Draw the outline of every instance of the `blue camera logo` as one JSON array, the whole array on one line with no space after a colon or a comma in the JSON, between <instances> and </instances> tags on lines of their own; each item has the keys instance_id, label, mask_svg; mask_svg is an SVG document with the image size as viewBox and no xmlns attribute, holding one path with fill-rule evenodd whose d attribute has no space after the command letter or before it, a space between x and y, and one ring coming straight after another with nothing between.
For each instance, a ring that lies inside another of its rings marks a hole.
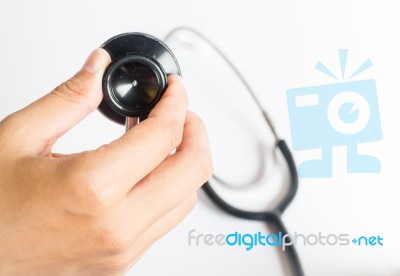
<instances>
[{"instance_id":1,"label":"blue camera logo","mask_svg":"<svg viewBox=\"0 0 400 276\"><path fill-rule=\"evenodd\" d=\"M306 161L299 165L299 176L305 178L332 178L332 150L333 146L347 145L347 173L379 173L381 169L381 163L376 157L358 154L357 147L359 143L378 141L382 139L376 84L373 79L364 80L340 82L331 84L290 89L287 92L287 100L293 146L294 150L300 150L321 149L322 153L321 159ZM348 49L340 49L339 54L342 77L344 79ZM349 78L349 80L372 66L371 60L367 59ZM315 68L325 74L337 80L338 78L322 63L318 62Z\"/></svg>"}]
</instances>

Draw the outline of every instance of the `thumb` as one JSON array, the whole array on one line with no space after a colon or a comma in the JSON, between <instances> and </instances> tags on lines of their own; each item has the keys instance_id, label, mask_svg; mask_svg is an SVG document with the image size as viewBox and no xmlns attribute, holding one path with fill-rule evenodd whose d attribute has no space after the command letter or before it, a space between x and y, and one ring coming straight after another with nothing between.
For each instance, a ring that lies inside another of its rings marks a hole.
<instances>
[{"instance_id":1,"label":"thumb","mask_svg":"<svg viewBox=\"0 0 400 276\"><path fill-rule=\"evenodd\" d=\"M79 122L91 112L100 104L102 97L102 91L101 82L103 74L107 66L110 62L110 57L104 49L100 48L93 51L80 71L74 76L59 86L47 95L31 104L15 114L23 123L20 129L22 135L29 137L29 141L26 141L25 145L30 147L30 151L40 152L49 151L52 144L67 131ZM20 135L19 139L23 138Z\"/></svg>"}]
</instances>

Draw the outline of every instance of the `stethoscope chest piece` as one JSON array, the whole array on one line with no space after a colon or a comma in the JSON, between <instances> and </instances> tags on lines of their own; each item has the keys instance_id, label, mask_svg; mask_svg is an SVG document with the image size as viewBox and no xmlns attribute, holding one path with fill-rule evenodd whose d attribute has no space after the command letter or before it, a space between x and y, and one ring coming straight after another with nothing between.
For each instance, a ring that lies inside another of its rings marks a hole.
<instances>
[{"instance_id":1,"label":"stethoscope chest piece","mask_svg":"<svg viewBox=\"0 0 400 276\"><path fill-rule=\"evenodd\" d=\"M104 74L102 82L102 86L104 98L98 108L100 112L110 119L120 124L125 124L128 118L132 118L145 119L164 93L168 85L167 76L171 74L181 74L179 65L175 57L169 48L160 40L147 34L141 33L124 33L116 36L105 42L102 46L111 56L111 62Z\"/></svg>"}]
</instances>

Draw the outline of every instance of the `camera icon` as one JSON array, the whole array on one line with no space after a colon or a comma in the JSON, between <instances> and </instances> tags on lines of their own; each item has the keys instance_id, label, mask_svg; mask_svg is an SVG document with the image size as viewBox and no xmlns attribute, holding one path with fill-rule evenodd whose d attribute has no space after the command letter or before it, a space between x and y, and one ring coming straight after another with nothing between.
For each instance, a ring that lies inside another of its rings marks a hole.
<instances>
[{"instance_id":1,"label":"camera icon","mask_svg":"<svg viewBox=\"0 0 400 276\"><path fill-rule=\"evenodd\" d=\"M299 177L314 178L327 178L332 177L332 150L333 146L347 145L347 173L378 173L381 169L380 161L376 157L367 155L359 155L356 148L359 143L378 141L382 139L382 135L377 94L375 80L369 79L367 80L353 81L291 89L287 90L287 100L293 147L296 150L322 149L322 159L304 161L299 167Z\"/></svg>"}]
</instances>

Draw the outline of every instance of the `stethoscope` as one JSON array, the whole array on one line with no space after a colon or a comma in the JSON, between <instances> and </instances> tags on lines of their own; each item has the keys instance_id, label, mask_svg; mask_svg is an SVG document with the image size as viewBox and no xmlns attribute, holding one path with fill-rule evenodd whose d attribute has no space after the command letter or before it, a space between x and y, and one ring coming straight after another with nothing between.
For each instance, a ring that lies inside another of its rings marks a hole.
<instances>
[{"instance_id":1,"label":"stethoscope","mask_svg":"<svg viewBox=\"0 0 400 276\"><path fill-rule=\"evenodd\" d=\"M146 118L163 94L167 86L167 76L171 74L182 74L176 58L172 52L164 42L152 36L141 33L125 33L114 37L105 42L102 46L110 55L112 60L103 77L103 90L104 98L98 109L107 117L117 123L124 124L127 130ZM286 161L290 175L289 188L287 192L281 200L272 210L260 212L247 211L233 206L220 197L209 182L205 183L202 188L205 193L217 206L230 215L243 219L260 221L274 225L276 229L284 235L289 234L282 220L282 215L295 197L298 186L298 177L295 163L292 154L285 141L279 138L272 122L268 114L262 107L260 102L251 88L240 72L220 49L202 34L188 27L180 27L171 31L163 41L168 41L173 34L182 31L188 31L197 36L203 41L212 47L229 66L245 87L258 107L266 123L269 127L276 141L275 145ZM283 253L288 259L294 275L304 275L303 269L294 245L290 245ZM215 181L221 180L214 176Z\"/></svg>"}]
</instances>

